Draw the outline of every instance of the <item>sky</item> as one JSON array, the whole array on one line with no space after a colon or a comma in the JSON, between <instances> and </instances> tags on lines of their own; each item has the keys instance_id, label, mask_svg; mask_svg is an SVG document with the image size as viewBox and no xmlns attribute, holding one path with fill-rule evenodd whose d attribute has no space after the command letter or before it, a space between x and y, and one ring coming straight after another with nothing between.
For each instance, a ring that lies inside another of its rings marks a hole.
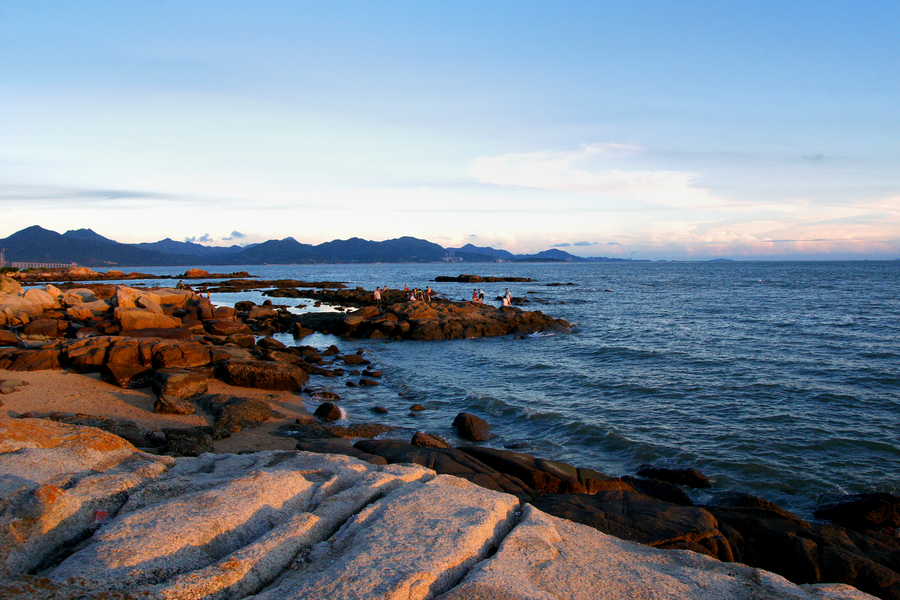
<instances>
[{"instance_id":1,"label":"sky","mask_svg":"<svg viewBox=\"0 0 900 600\"><path fill-rule=\"evenodd\" d=\"M171 239L219 246L288 238L311 244L356 237L379 241L409 235L454 248L469 243L526 254L556 247L577 255L659 260L756 259L900 259L900 2L805 1L711 2L303 2L169 2L28 2L0 0L0 238L35 224L59 232L86 227L116 241L132 243Z\"/></svg>"}]
</instances>

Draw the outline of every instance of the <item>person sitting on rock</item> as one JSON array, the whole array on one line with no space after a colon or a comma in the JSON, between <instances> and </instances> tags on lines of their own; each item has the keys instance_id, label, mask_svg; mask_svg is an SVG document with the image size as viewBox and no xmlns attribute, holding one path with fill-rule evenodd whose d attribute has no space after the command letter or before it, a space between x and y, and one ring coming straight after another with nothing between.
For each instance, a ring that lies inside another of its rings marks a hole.
<instances>
[{"instance_id":1,"label":"person sitting on rock","mask_svg":"<svg viewBox=\"0 0 900 600\"><path fill-rule=\"evenodd\" d=\"M179 280L179 281L176 286L176 289L181 290L185 287L182 280Z\"/></svg>"},{"instance_id":2,"label":"person sitting on rock","mask_svg":"<svg viewBox=\"0 0 900 600\"><path fill-rule=\"evenodd\" d=\"M479 301L479 297L477 289L473 289L472 300L472 302L477 304Z\"/></svg>"}]
</instances>

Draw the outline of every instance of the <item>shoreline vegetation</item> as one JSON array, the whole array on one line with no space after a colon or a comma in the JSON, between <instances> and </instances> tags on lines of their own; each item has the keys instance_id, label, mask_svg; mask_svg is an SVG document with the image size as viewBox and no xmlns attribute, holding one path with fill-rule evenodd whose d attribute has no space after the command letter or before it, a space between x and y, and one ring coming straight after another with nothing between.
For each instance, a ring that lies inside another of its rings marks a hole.
<instances>
[{"instance_id":1,"label":"shoreline vegetation","mask_svg":"<svg viewBox=\"0 0 900 600\"><path fill-rule=\"evenodd\" d=\"M515 498L523 504L619 538L662 549L690 550L727 563L740 563L780 574L795 583L845 583L881 598L900 599L900 497L885 493L823 498L815 514L818 522L806 521L761 498L742 493L716 493L710 504L696 505L686 490L716 486L695 468L662 469L647 465L632 475L615 476L522 453L477 444L491 438L489 423L462 412L453 423L459 438L472 442L455 448L436 435L418 431L409 442L390 438L391 425L334 424L342 415L339 395L317 388L316 382L344 379L349 386L377 386L382 376L362 354L344 354L336 347L288 346L267 336L290 331L298 341L316 330L347 338L436 340L495 335L518 336L543 331L570 331L569 324L539 312L438 299L409 302L405 290L387 290L378 309L371 290L349 289L340 282L257 281L244 272L227 281L195 285L198 291L171 288L141 289L105 283L78 285L72 276L56 279L67 283L24 290L16 279L0 278L0 383L3 420L37 421L100 429L165 462L166 457L287 450L352 456L372 465L418 465ZM265 288L269 297L298 297L342 307L345 311L296 315L277 305L240 302L233 308L213 305L202 293ZM19 538L9 528L26 514L50 512L49 504L35 510L34 495L48 493L38 488L9 500L0 534L10 544ZM29 569L6 572L6 576L33 573L73 540L49 540ZM179 278L194 281L228 278L197 271ZM303 396L320 403L313 416L303 408ZM63 394L53 386L72 385Z\"/></svg>"}]
</instances>

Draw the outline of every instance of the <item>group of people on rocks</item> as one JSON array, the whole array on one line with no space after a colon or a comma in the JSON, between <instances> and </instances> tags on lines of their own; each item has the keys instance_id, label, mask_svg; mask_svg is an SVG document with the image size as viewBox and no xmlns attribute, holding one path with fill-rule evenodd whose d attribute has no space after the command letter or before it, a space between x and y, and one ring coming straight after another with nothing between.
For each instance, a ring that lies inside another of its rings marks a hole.
<instances>
[{"instance_id":1,"label":"group of people on rocks","mask_svg":"<svg viewBox=\"0 0 900 600\"><path fill-rule=\"evenodd\" d=\"M431 302L433 292L429 285L424 291L417 288L411 289L405 285L404 292L409 302L418 301ZM373 295L376 307L381 309L383 305L384 295L388 289L387 285L382 287L376 287ZM484 290L473 289L472 302L478 304L483 304L485 301L485 294ZM510 291L507 287L504 294L501 298L501 303L503 307L508 307L512 306L512 299Z\"/></svg>"},{"instance_id":2,"label":"group of people on rocks","mask_svg":"<svg viewBox=\"0 0 900 600\"><path fill-rule=\"evenodd\" d=\"M483 304L485 301L485 293L483 290L473 289L472 302L478 304ZM501 303L503 307L508 307L512 305L512 300L511 293L507 287L504 294L501 298Z\"/></svg>"},{"instance_id":3,"label":"group of people on rocks","mask_svg":"<svg viewBox=\"0 0 900 600\"><path fill-rule=\"evenodd\" d=\"M425 290L415 288L411 290L408 286L404 286L404 292L406 295L408 301L418 301L431 302L433 292L429 285ZM380 309L382 307L384 295L388 289L387 285L383 287L376 287L374 294L375 305Z\"/></svg>"}]
</instances>

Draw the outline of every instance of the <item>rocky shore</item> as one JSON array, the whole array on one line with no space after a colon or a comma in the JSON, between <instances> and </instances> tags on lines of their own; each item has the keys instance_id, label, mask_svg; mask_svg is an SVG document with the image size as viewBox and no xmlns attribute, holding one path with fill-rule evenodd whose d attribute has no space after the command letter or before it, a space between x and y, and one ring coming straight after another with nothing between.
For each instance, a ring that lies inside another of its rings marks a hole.
<instances>
[{"instance_id":1,"label":"rocky shore","mask_svg":"<svg viewBox=\"0 0 900 600\"><path fill-rule=\"evenodd\" d=\"M314 398L316 378L356 377L378 382L364 357L257 338L265 332L308 329L315 325L274 306L215 307L207 299L186 290L136 290L122 286L28 289L0 280L0 429L0 479L4 488L0 521L0 597L136 597L169 598L317 597L578 598L653 596L663 598L865 598L849 587L817 585L843 582L881 598L900 598L900 499L887 494L837 498L821 504L817 522L807 522L764 500L746 495L717 495L715 505L695 506L683 488L714 484L695 471L644 470L623 478L478 444L454 448L436 436L419 433L409 441L373 438L388 427L343 427L303 414L301 393ZM326 292L357 299L364 307L349 314L334 313L316 327L346 336L427 339L527 333L566 323L509 309L451 303L393 302L378 311L364 289ZM48 371L67 373L118 393L82 412L78 393L48 398L36 376ZM455 421L459 438L489 440L489 426L469 414ZM235 440L262 430L275 446L266 447L256 436L243 447ZM321 394L321 405L340 399Z\"/></svg>"}]
</instances>

